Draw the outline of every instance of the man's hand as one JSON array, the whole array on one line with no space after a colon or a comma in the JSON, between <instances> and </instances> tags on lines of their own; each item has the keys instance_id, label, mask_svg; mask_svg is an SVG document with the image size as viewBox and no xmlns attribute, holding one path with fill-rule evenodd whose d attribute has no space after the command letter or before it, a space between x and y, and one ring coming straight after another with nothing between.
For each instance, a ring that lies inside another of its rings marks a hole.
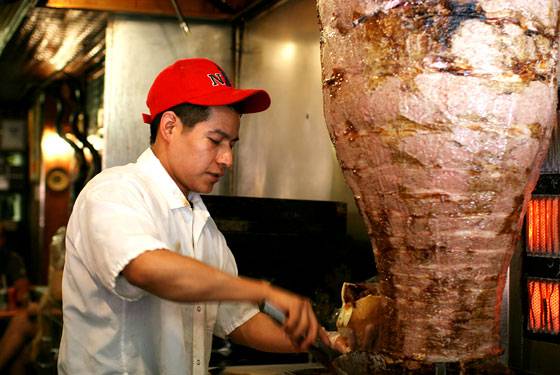
<instances>
[{"instance_id":1,"label":"man's hand","mask_svg":"<svg viewBox=\"0 0 560 375\"><path fill-rule=\"evenodd\" d=\"M325 345L330 346L330 341L326 332L320 325L313 311L310 301L306 298L300 296L278 288L270 287L269 293L266 299L269 303L276 307L284 313L286 317L283 327L291 342L296 351L307 351L312 344L319 338Z\"/></svg>"}]
</instances>

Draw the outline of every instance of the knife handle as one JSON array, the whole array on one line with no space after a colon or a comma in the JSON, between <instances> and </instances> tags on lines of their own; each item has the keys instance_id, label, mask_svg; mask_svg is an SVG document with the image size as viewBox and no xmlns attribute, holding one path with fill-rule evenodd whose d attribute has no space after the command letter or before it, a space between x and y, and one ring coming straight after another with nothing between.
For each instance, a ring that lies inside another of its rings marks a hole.
<instances>
[{"instance_id":1,"label":"knife handle","mask_svg":"<svg viewBox=\"0 0 560 375\"><path fill-rule=\"evenodd\" d=\"M285 325L284 324L286 320L286 316L285 313L267 301L264 301L261 305L261 311L266 314L268 315L274 320L281 325Z\"/></svg>"}]
</instances>

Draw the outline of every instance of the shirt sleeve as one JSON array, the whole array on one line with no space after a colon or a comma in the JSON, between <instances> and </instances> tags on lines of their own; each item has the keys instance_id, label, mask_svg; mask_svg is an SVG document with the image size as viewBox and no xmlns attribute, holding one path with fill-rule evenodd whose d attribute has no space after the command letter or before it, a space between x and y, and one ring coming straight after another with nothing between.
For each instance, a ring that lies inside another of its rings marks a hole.
<instances>
[{"instance_id":1,"label":"shirt sleeve","mask_svg":"<svg viewBox=\"0 0 560 375\"><path fill-rule=\"evenodd\" d=\"M224 338L230 334L237 328L249 320L259 312L259 311L256 305L248 303L221 302L218 307L218 314L214 334L220 338Z\"/></svg>"},{"instance_id":2,"label":"shirt sleeve","mask_svg":"<svg viewBox=\"0 0 560 375\"><path fill-rule=\"evenodd\" d=\"M131 181L126 181L116 189L108 184L99 184L93 187L85 196L80 215L83 219L80 223L80 232L83 237L81 242L86 244L84 255L86 267L94 274L107 289L126 300L137 300L148 292L129 283L120 273L129 262L144 252L169 247L159 239L156 230L156 226L142 195L141 188L137 186Z\"/></svg>"}]
</instances>

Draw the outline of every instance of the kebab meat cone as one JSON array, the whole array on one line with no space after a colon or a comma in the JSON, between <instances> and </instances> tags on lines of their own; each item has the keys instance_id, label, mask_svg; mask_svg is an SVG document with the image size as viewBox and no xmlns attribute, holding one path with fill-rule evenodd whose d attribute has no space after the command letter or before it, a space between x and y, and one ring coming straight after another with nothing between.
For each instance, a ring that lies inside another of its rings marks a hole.
<instances>
[{"instance_id":1,"label":"kebab meat cone","mask_svg":"<svg viewBox=\"0 0 560 375\"><path fill-rule=\"evenodd\" d=\"M392 358L428 363L467 361L499 355L499 325L501 300L509 262L518 240L526 205L537 180L556 118L557 13L559 0L423 0L317 0L321 29L321 52L325 118L342 170L367 226L374 249L380 281L380 294L388 300L375 347Z\"/></svg>"}]
</instances>

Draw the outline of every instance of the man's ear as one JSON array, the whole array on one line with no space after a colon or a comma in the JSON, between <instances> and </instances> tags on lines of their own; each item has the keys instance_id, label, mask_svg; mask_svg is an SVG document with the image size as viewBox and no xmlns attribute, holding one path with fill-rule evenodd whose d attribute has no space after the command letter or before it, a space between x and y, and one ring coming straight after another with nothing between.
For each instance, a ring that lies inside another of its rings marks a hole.
<instances>
[{"instance_id":1,"label":"man's ear","mask_svg":"<svg viewBox=\"0 0 560 375\"><path fill-rule=\"evenodd\" d=\"M160 136L167 141L171 136L174 130L180 126L179 120L175 113L171 111L167 111L162 114L158 131Z\"/></svg>"}]
</instances>

